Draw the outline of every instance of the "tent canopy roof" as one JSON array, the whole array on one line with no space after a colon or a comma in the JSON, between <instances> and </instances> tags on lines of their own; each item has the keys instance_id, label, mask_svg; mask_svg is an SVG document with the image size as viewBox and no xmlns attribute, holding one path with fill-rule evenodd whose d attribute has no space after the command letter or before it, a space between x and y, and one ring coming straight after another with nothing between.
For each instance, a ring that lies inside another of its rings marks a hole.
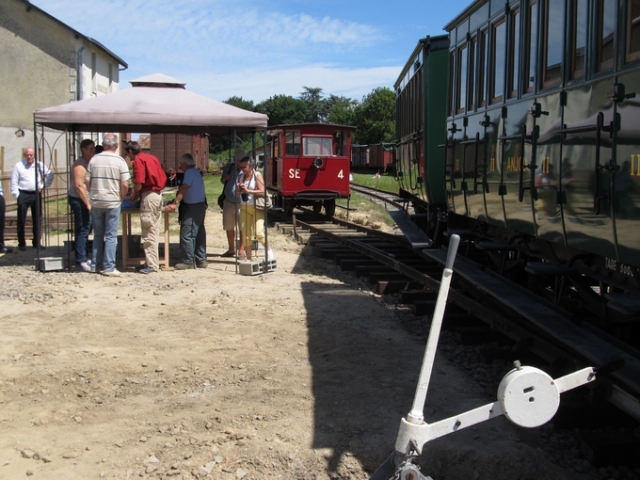
<instances>
[{"instance_id":1,"label":"tent canopy roof","mask_svg":"<svg viewBox=\"0 0 640 480\"><path fill-rule=\"evenodd\" d=\"M185 90L185 83L168 76L157 73L131 81L132 87L110 94L52 107L40 109L34 112L34 122L56 130L167 133L226 133L233 130L248 132L266 128L268 119L266 115L245 110Z\"/></svg>"}]
</instances>

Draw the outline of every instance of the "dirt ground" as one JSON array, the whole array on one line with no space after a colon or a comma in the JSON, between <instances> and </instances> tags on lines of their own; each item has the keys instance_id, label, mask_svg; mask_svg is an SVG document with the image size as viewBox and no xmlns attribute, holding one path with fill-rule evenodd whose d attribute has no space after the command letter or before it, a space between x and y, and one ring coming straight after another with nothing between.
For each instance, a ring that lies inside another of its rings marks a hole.
<instances>
[{"instance_id":1,"label":"dirt ground","mask_svg":"<svg viewBox=\"0 0 640 480\"><path fill-rule=\"evenodd\" d=\"M401 417L410 411L425 339L401 327L409 312L397 308L389 299L372 294L360 280L311 255L285 235L269 230L277 261L277 271L249 277L235 273L234 260L219 257L226 247L219 212L211 211L207 218L209 268L190 271L168 271L146 276L131 271L118 278L75 272L34 272L32 250L0 256L0 479L32 478L51 479L211 478L216 479L365 479L392 451ZM496 419L429 444L423 460L433 479L575 479L592 478L550 463L535 443L545 439L544 428L524 434L504 419ZM492 401L472 377L439 355L427 401L426 420L436 420Z\"/></svg>"}]
</instances>

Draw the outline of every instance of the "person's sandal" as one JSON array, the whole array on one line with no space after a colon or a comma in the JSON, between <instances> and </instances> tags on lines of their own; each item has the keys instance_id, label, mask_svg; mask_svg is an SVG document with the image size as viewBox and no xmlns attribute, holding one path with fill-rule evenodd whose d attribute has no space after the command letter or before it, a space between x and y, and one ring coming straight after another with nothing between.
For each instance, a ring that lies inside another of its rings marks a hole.
<instances>
[{"instance_id":1,"label":"person's sandal","mask_svg":"<svg viewBox=\"0 0 640 480\"><path fill-rule=\"evenodd\" d=\"M221 257L235 257L235 252L227 251L225 253L221 254Z\"/></svg>"}]
</instances>

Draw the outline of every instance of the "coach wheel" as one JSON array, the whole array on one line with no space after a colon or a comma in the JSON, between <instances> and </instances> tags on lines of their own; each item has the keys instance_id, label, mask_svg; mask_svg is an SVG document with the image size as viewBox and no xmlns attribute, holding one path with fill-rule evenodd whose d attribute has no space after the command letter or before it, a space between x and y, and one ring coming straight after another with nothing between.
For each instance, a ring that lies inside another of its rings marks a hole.
<instances>
[{"instance_id":1,"label":"coach wheel","mask_svg":"<svg viewBox=\"0 0 640 480\"><path fill-rule=\"evenodd\" d=\"M325 214L328 216L333 217L335 213L336 206L336 202L335 199L331 199L333 200L324 200L324 204Z\"/></svg>"},{"instance_id":2,"label":"coach wheel","mask_svg":"<svg viewBox=\"0 0 640 480\"><path fill-rule=\"evenodd\" d=\"M312 208L313 208L313 212L317 214L321 213L322 207L323 205L321 201L316 201L318 202L314 202Z\"/></svg>"}]
</instances>

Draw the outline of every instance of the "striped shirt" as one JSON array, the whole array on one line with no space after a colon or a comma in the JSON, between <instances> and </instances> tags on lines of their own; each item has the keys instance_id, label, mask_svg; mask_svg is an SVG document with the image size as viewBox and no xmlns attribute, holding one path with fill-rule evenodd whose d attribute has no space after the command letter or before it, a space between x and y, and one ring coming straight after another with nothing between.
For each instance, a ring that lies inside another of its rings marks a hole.
<instances>
[{"instance_id":1,"label":"striped shirt","mask_svg":"<svg viewBox=\"0 0 640 480\"><path fill-rule=\"evenodd\" d=\"M85 180L91 182L89 197L92 207L99 208L112 209L121 206L121 183L130 180L130 174L127 164L123 158L112 152L105 151L94 156L88 166Z\"/></svg>"}]
</instances>

